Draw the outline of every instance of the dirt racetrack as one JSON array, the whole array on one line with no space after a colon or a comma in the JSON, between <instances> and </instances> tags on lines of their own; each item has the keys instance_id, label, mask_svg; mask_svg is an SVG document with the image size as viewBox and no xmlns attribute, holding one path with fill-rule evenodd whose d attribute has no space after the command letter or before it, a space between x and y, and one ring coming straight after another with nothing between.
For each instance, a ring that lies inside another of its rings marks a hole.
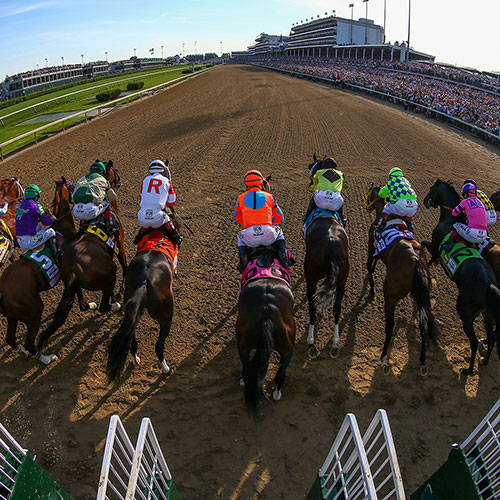
<instances>
[{"instance_id":1,"label":"dirt racetrack","mask_svg":"<svg viewBox=\"0 0 500 500\"><path fill-rule=\"evenodd\" d=\"M20 442L31 449L47 472L77 499L95 498L109 416L118 412L135 442L141 418L149 415L183 499L212 498L304 498L347 412L354 412L363 431L379 407L388 411L407 493L411 493L446 459L451 443L463 441L499 397L499 359L494 352L490 363L465 379L458 372L467 362L470 350L455 309L456 289L438 265L432 268L434 312L440 331L437 349L428 349L429 377L420 377L418 363L420 345L413 302L406 300L398 309L392 355L393 373L383 376L379 361L384 331L382 286L383 264L376 271L377 296L370 303L364 281L367 235L371 217L364 208L364 197L372 181L382 185L391 166L400 166L419 194L421 206L415 220L417 237L426 240L437 222L438 211L424 209L422 201L435 177L453 180L456 185L471 176L488 195L500 186L499 152L439 124L361 96L256 68L226 65L55 137L0 163L3 177L19 175L24 185L34 182L42 186L44 205L50 205L54 190L52 179L63 174L74 182L87 171L94 158L113 159L123 178L119 198L129 260L133 257L140 183L152 158L170 158L179 211L196 234L186 236L180 252L179 271L174 283L176 306L172 330L166 344L166 360L176 371L168 378L162 375L153 350L158 328L144 315L137 330L142 364L132 370L128 363L120 386L108 385L104 372L107 345L122 316L82 313L74 306L66 325L54 336L45 353L57 352L60 360L46 367L11 352L2 337L0 383L1 421ZM239 277L237 272L236 225L231 219L235 198L243 189L242 176L251 167L273 175L273 191L286 216L283 230L297 263L292 272L296 305L297 345L287 375L284 400L264 406L264 418L258 424L247 417L241 388L236 384L241 370L234 338ZM335 361L327 356L333 328L331 316L323 322L318 333L321 357L309 362L305 345L308 322L302 268L305 247L300 234L301 218L309 202L307 168L313 153L334 155L352 185L346 196L351 265L341 324L341 353ZM44 295L45 319L54 311L63 289L61 285ZM490 234L500 240L499 223ZM476 322L479 337L484 335L482 322Z\"/></svg>"}]
</instances>

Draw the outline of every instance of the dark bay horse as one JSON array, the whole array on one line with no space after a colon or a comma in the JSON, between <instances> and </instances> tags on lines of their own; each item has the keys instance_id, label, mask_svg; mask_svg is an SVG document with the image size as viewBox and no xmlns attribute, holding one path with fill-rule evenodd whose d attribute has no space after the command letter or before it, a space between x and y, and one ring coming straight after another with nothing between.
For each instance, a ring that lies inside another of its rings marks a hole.
<instances>
[{"instance_id":1,"label":"dark bay horse","mask_svg":"<svg viewBox=\"0 0 500 500\"><path fill-rule=\"evenodd\" d=\"M7 225L14 239L14 243L17 248L17 244L15 227L16 221L16 212L18 203L24 198L24 189L20 181L14 177L0 180L0 205L7 203L9 204L7 213L1 217Z\"/></svg>"},{"instance_id":2,"label":"dark bay horse","mask_svg":"<svg viewBox=\"0 0 500 500\"><path fill-rule=\"evenodd\" d=\"M44 307L40 293L49 289L49 283L38 266L33 262L25 258L20 258L8 266L0 279L0 313L6 316L8 322L6 339L8 344L17 352L35 355L42 363L47 364L56 359L55 355L43 355L35 346L35 339L38 332ZM76 233L70 206L71 194L70 189L64 178L56 181L56 190L53 205L53 215L57 219L53 226L55 230L62 234L66 242L69 242ZM23 347L17 344L16 337L16 330L18 322L24 323L27 328L26 339Z\"/></svg>"},{"instance_id":3,"label":"dark bay horse","mask_svg":"<svg viewBox=\"0 0 500 500\"><path fill-rule=\"evenodd\" d=\"M442 239L449 231L449 222L463 222L465 219L463 214L456 218L452 217L451 212L461 201L460 196L452 184L438 178L431 188L424 201L426 208L441 207L441 215L440 222L435 230L437 236L433 236L428 248L433 258L438 259L438 255L439 245ZM495 275L497 284L500 284L500 244L491 243L484 248L481 255L484 259L491 267ZM495 192L492 196L492 204L495 197ZM443 217L447 214L449 217ZM499 191L499 199L500 197L500 189Z\"/></svg>"},{"instance_id":4,"label":"dark bay horse","mask_svg":"<svg viewBox=\"0 0 500 500\"><path fill-rule=\"evenodd\" d=\"M500 189L499 189L493 193L490 198L491 202L493 203L494 209L498 212L500 212Z\"/></svg>"},{"instance_id":5,"label":"dark bay horse","mask_svg":"<svg viewBox=\"0 0 500 500\"><path fill-rule=\"evenodd\" d=\"M470 362L467 368L462 368L461 372L468 375L473 373L474 363L478 345L478 341L475 334L473 322L478 315L482 313L487 337L487 354L480 360L483 364L487 364L496 339L498 354L500 358L500 291L496 285L495 275L486 260L481 258L471 258L464 261L454 275L453 279L459 290L456 307L462 322L464 330L470 342L471 352ZM439 260L439 249L441 241L452 229L453 225L457 220L451 213L452 209L459 203L460 197L451 184L438 178L423 201L427 208L440 206L440 216L438 224L432 234L432 241L426 241L422 243L430 252L434 260Z\"/></svg>"},{"instance_id":6,"label":"dark bay horse","mask_svg":"<svg viewBox=\"0 0 500 500\"><path fill-rule=\"evenodd\" d=\"M295 340L294 305L294 298L291 290L285 282L272 278L264 278L251 281L241 289L238 304L238 315L236 325L236 332L239 356L241 360L246 406L250 414L257 416L261 400L267 399L263 388L272 351L278 351L280 358L280 363L275 378L274 400L280 400L288 366L292 357Z\"/></svg>"},{"instance_id":7,"label":"dark bay horse","mask_svg":"<svg viewBox=\"0 0 500 500\"><path fill-rule=\"evenodd\" d=\"M385 329L385 340L381 357L382 367L385 374L389 374L388 351L393 333L395 320L395 309L399 301L410 294L416 304L419 315L419 328L421 335L420 372L422 376L426 376L428 372L426 365L426 343L427 339L434 341L436 336L435 320L432 313L430 299L430 282L427 261L424 249L420 243L415 240L401 239L396 240L384 251L374 258L374 231L375 221L379 219L385 206L385 201L377 196L381 188L372 184L366 197L366 209L370 212L376 211L376 218L369 228L367 269L371 295L374 295L374 287L373 274L378 258L386 265L386 272L383 289L384 293Z\"/></svg>"},{"instance_id":8,"label":"dark bay horse","mask_svg":"<svg viewBox=\"0 0 500 500\"><path fill-rule=\"evenodd\" d=\"M167 255L155 250L148 250L137 253L130 263L125 280L125 315L121 325L113 337L108 351L107 374L111 380L117 379L122 371L129 349L132 356L134 365L139 364L140 359L137 355L138 344L135 335L135 328L143 312L147 308L149 315L160 324L160 331L155 348L163 373L167 374L171 371L164 358L164 347L165 341L170 331L174 309L174 298L172 289L173 267L171 261Z\"/></svg>"},{"instance_id":9,"label":"dark bay horse","mask_svg":"<svg viewBox=\"0 0 500 500\"><path fill-rule=\"evenodd\" d=\"M102 295L99 307L99 312L118 311L121 307L115 297L114 291L117 267L113 258L114 252L105 242L95 235L80 231L72 240L65 251L61 266L61 276L64 283L64 290L51 324L41 333L38 344L38 349L41 350L47 343L50 336L62 326L66 320L72 307L75 295L77 294L80 310L84 311L97 308L96 303L85 301L82 289L90 291L101 291ZM124 249L124 233L118 218L118 210L116 201L111 202L114 214L119 226L119 236L117 244L119 248L118 259L125 278L127 266L126 257ZM111 160L105 163L107 176L112 188L116 191L121 183L118 173Z\"/></svg>"},{"instance_id":10,"label":"dark bay horse","mask_svg":"<svg viewBox=\"0 0 500 500\"><path fill-rule=\"evenodd\" d=\"M346 282L349 272L349 261L348 238L343 227L337 220L327 217L319 217L310 224L305 237L306 249L304 268L306 284L306 290L309 306L309 326L307 340L309 358L315 358L319 354L314 344L315 329L319 323L318 312L322 315L333 306L334 322L334 332L330 354L332 358L337 357L340 337L339 332L339 325L342 301L344 295ZM317 160L315 156L314 161L308 168L321 169L324 161L330 158L326 156L321 160ZM317 286L320 280L323 281L317 292Z\"/></svg>"}]
</instances>

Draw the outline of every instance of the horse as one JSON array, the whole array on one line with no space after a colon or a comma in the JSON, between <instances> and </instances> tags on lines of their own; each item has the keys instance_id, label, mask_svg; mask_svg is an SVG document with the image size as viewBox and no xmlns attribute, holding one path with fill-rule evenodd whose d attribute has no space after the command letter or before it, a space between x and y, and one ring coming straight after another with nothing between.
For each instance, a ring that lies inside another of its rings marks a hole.
<instances>
[{"instance_id":1,"label":"horse","mask_svg":"<svg viewBox=\"0 0 500 500\"><path fill-rule=\"evenodd\" d=\"M395 309L399 301L409 294L414 299L419 315L419 328L421 335L420 372L423 377L429 373L426 364L426 344L427 338L435 342L436 334L435 320L432 313L430 299L430 281L427 261L424 249L420 243L414 239L398 239L391 243L388 248L376 257L374 255L374 233L375 223L380 217L385 205L385 200L377 196L381 188L372 184L366 196L366 206L368 213L376 211L376 217L369 229L368 242L367 275L370 287L370 295L374 296L374 287L373 274L378 258L386 265L386 272L383 289L384 293L385 331L385 340L381 356L381 360L383 372L387 375L390 371L388 361L388 351L393 333L395 320Z\"/></svg>"},{"instance_id":2,"label":"horse","mask_svg":"<svg viewBox=\"0 0 500 500\"><path fill-rule=\"evenodd\" d=\"M349 273L349 262L348 239L344 228L336 219L328 217L319 217L312 222L305 235L306 251L304 263L304 269L306 284L306 292L309 305L309 326L307 340L309 357L314 358L318 356L318 352L314 344L314 338L315 328L319 322L317 318L317 310L322 316L329 308L333 307L334 321L334 334L330 351L330 356L335 359L338 355L339 337L339 322L346 281ZM318 160L314 154L314 162L309 165L309 169L321 169L324 162L331 157L325 156L322 160ZM319 280L323 280L318 291L316 291Z\"/></svg>"},{"instance_id":3,"label":"horse","mask_svg":"<svg viewBox=\"0 0 500 500\"><path fill-rule=\"evenodd\" d=\"M80 231L68 246L63 257L61 267L61 275L64 285L64 290L52 322L40 335L38 346L39 351L44 348L52 334L59 329L66 320L72 307L76 294L81 311L97 309L97 304L84 299L82 289L103 292L98 310L102 313L119 310L121 306L115 297L114 290L117 267L113 259L113 250L101 238L87 232ZM115 213L119 228L119 237L116 243L119 249L117 257L122 269L123 276L125 279L127 267L126 257L124 249L124 235L122 226L118 218L118 209L116 199L111 204ZM118 173L111 160L105 163L107 177L110 182L111 187L115 190L120 187L121 183ZM123 280L120 290L125 286Z\"/></svg>"},{"instance_id":4,"label":"horse","mask_svg":"<svg viewBox=\"0 0 500 500\"><path fill-rule=\"evenodd\" d=\"M164 358L164 343L170 332L174 308L174 297L172 289L172 281L174 272L171 260L166 254L155 250L148 250L137 253L130 263L125 281L125 311L124 318L118 330L113 337L108 352L108 358L106 371L110 380L116 380L120 375L126 360L128 350L130 350L134 365L140 364L140 359L137 353L138 344L135 335L135 328L143 312L147 308L149 315L160 324L160 331L155 348L163 373L167 374L171 371Z\"/></svg>"},{"instance_id":5,"label":"horse","mask_svg":"<svg viewBox=\"0 0 500 500\"><path fill-rule=\"evenodd\" d=\"M489 264L483 258L469 258L462 263L452 278L458 287L457 310L462 322L463 328L469 340L471 351L470 361L467 368L462 368L461 372L466 375L472 374L478 345L478 341L475 334L473 322L478 315L482 313L487 337L487 354L479 360L484 364L487 364L496 339L498 354L500 359L500 291L496 284L495 276ZM439 247L444 237L451 232L453 225L456 220L452 213L453 208L459 203L460 199L458 194L451 184L438 178L431 187L423 203L428 208L440 206L440 216L438 224L432 234L432 240L421 242L428 249L435 261L439 258Z\"/></svg>"},{"instance_id":6,"label":"horse","mask_svg":"<svg viewBox=\"0 0 500 500\"><path fill-rule=\"evenodd\" d=\"M460 202L460 196L452 184L441 179L437 179L424 200L426 208L441 207L441 218L442 220L436 229L436 237L432 236L432 242L429 242L429 250L433 258L432 263L439 258L439 246L442 239L449 231L449 222L465 221L463 214L456 219L452 217L451 212ZM482 251L481 254L484 259L491 267L495 275L496 283L500 285L500 245L489 242ZM492 204L494 199L500 204L500 190L497 198L494 193L492 196ZM447 213L449 218L443 216Z\"/></svg>"},{"instance_id":7,"label":"horse","mask_svg":"<svg viewBox=\"0 0 500 500\"><path fill-rule=\"evenodd\" d=\"M18 246L16 237L15 224L17 205L24 197L24 189L20 181L15 177L0 180L0 206L8 202L8 209L6 214L0 217L0 218L4 220L8 227L12 235L14 241L13 242L16 247Z\"/></svg>"},{"instance_id":8,"label":"horse","mask_svg":"<svg viewBox=\"0 0 500 500\"><path fill-rule=\"evenodd\" d=\"M35 346L35 341L39 328L44 307L39 293L50 288L49 283L38 266L31 260L24 258L20 258L8 266L0 279L0 313L6 317L8 323L7 327L6 340L15 352L21 352L27 355L32 354L43 363L47 364L58 358L54 355L44 355ZM56 220L53 226L55 230L63 235L65 242L69 242L76 233L70 206L71 196L70 187L64 177L56 181L56 189L52 208ZM16 330L18 322L26 323L27 331L24 347L16 343Z\"/></svg>"},{"instance_id":9,"label":"horse","mask_svg":"<svg viewBox=\"0 0 500 500\"><path fill-rule=\"evenodd\" d=\"M490 199L493 204L494 208L497 212L500 212L500 189L498 189L491 195Z\"/></svg>"},{"instance_id":10,"label":"horse","mask_svg":"<svg viewBox=\"0 0 500 500\"><path fill-rule=\"evenodd\" d=\"M283 395L282 390L285 380L287 368L291 360L295 341L294 300L292 292L288 284L278 279L272 278L261 278L250 281L241 288L238 303L238 315L236 323L236 333L239 355L242 365L242 384L244 384L245 404L250 414L257 416L261 400L267 400L263 387L272 351L276 350L281 358L275 378L276 386L273 393L273 399L277 401L281 399ZM271 267L275 259L275 254L259 256L255 254L249 257L249 262L259 258L263 267ZM249 357L254 349L253 358Z\"/></svg>"}]
</instances>

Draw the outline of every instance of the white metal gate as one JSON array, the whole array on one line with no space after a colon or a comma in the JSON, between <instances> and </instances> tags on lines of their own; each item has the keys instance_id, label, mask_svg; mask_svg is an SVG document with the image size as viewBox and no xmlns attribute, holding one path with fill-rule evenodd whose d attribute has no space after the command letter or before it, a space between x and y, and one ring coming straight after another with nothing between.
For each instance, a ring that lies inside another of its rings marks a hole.
<instances>
[{"instance_id":1,"label":"white metal gate","mask_svg":"<svg viewBox=\"0 0 500 500\"><path fill-rule=\"evenodd\" d=\"M2 424L0 424L0 499L6 500L12 492L15 482L15 478L18 474L22 462L21 458L27 454L27 450L22 448L20 444L15 440Z\"/></svg>"}]
</instances>

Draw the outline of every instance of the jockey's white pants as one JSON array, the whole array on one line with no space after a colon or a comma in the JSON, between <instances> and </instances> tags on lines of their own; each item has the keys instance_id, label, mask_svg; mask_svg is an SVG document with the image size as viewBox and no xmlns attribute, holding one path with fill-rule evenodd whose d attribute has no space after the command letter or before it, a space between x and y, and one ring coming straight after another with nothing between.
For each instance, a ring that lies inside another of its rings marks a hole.
<instances>
[{"instance_id":1,"label":"jockey's white pants","mask_svg":"<svg viewBox=\"0 0 500 500\"><path fill-rule=\"evenodd\" d=\"M497 221L497 215L496 210L492 209L487 211L487 226L491 226L494 225Z\"/></svg>"},{"instance_id":2,"label":"jockey's white pants","mask_svg":"<svg viewBox=\"0 0 500 500\"><path fill-rule=\"evenodd\" d=\"M328 190L320 191L315 192L313 197L316 205L320 208L332 211L336 211L340 209L344 204L344 200L340 192L326 191Z\"/></svg>"},{"instance_id":3,"label":"jockey's white pants","mask_svg":"<svg viewBox=\"0 0 500 500\"><path fill-rule=\"evenodd\" d=\"M40 246L44 243L51 238L56 236L54 229L50 228L40 229L35 235L29 235L17 236L17 240L20 248L27 250L32 250Z\"/></svg>"},{"instance_id":4,"label":"jockey's white pants","mask_svg":"<svg viewBox=\"0 0 500 500\"><path fill-rule=\"evenodd\" d=\"M468 241L472 243L477 243L479 244L484 242L487 236L487 230L479 229L475 228L471 228L465 224L461 223L455 223L453 227L454 227L458 234Z\"/></svg>"},{"instance_id":5,"label":"jockey's white pants","mask_svg":"<svg viewBox=\"0 0 500 500\"><path fill-rule=\"evenodd\" d=\"M386 204L384 208L383 213L397 215L401 217L413 217L416 213L418 208L418 204L416 200L410 199L401 199L394 203L390 202Z\"/></svg>"},{"instance_id":6,"label":"jockey's white pants","mask_svg":"<svg viewBox=\"0 0 500 500\"><path fill-rule=\"evenodd\" d=\"M238 233L238 246L258 247L260 245L267 246L271 245L276 241L285 239L281 228L277 225L254 225L243 230Z\"/></svg>"},{"instance_id":7,"label":"jockey's white pants","mask_svg":"<svg viewBox=\"0 0 500 500\"><path fill-rule=\"evenodd\" d=\"M76 203L73 208L73 214L77 219L82 220L90 220L94 219L103 213L107 209L110 207L108 201L104 200L101 204L87 203Z\"/></svg>"},{"instance_id":8,"label":"jockey's white pants","mask_svg":"<svg viewBox=\"0 0 500 500\"><path fill-rule=\"evenodd\" d=\"M170 218L164 210L141 208L137 214L138 221L140 225L144 228L158 228L170 221Z\"/></svg>"}]
</instances>

